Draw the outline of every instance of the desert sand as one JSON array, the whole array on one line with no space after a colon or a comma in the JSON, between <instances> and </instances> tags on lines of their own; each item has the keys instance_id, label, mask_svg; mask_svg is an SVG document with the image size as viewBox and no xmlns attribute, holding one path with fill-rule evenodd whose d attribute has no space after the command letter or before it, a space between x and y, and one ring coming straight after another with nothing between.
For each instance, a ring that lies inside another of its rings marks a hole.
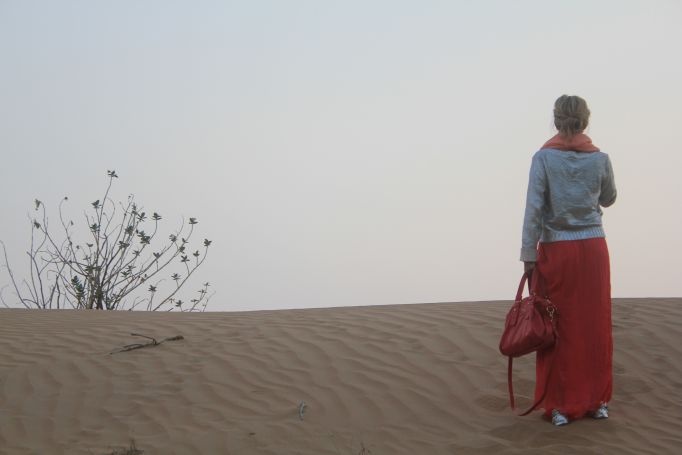
<instances>
[{"instance_id":1,"label":"desert sand","mask_svg":"<svg viewBox=\"0 0 682 455\"><path fill-rule=\"evenodd\" d=\"M511 302L445 303L248 312L194 313L0 310L0 454L110 454L134 444L145 454L329 454L333 455L454 454L673 454L682 451L682 299L614 299L614 399L610 405L611 419L603 421L584 419L556 429L537 413L527 417L514 417L507 404L506 361L497 348L504 317ZM533 357L529 356L515 361L515 382L520 406L528 405L534 382ZM185 338L148 348L109 354L125 345L147 340L131 337L134 332L159 339L179 335Z\"/></svg>"}]
</instances>

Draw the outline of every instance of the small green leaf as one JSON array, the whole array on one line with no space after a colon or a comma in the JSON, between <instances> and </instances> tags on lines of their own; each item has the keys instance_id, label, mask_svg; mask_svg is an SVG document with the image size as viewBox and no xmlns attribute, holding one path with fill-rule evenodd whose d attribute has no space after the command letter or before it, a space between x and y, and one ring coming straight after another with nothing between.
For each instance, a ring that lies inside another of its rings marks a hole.
<instances>
[{"instance_id":1,"label":"small green leaf","mask_svg":"<svg viewBox=\"0 0 682 455\"><path fill-rule=\"evenodd\" d=\"M205 247L207 247L211 245L212 241L207 239L204 239L204 243L203 243Z\"/></svg>"},{"instance_id":2,"label":"small green leaf","mask_svg":"<svg viewBox=\"0 0 682 455\"><path fill-rule=\"evenodd\" d=\"M139 231L137 234L140 240L141 244L149 244L150 242L151 237L147 235L146 235L144 231Z\"/></svg>"},{"instance_id":3,"label":"small green leaf","mask_svg":"<svg viewBox=\"0 0 682 455\"><path fill-rule=\"evenodd\" d=\"M189 218L189 224L192 225L198 224L198 220L197 222L196 218Z\"/></svg>"}]
</instances>

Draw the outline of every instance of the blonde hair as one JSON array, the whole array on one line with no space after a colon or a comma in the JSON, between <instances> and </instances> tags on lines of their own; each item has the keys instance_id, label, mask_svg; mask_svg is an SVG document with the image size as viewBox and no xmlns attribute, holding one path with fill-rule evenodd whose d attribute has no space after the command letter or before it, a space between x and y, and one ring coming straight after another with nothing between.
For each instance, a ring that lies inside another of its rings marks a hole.
<instances>
[{"instance_id":1,"label":"blonde hair","mask_svg":"<svg viewBox=\"0 0 682 455\"><path fill-rule=\"evenodd\" d=\"M589 121L590 111L585 100L578 96L561 95L555 102L554 107L554 124L561 135L570 138L577 134L582 133L588 125Z\"/></svg>"}]
</instances>

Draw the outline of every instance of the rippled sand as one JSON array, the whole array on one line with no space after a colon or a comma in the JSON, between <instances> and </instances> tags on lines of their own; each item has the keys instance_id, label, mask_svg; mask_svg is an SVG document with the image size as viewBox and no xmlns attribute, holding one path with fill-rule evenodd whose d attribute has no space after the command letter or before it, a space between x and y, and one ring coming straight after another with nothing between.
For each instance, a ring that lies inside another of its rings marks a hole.
<instances>
[{"instance_id":1,"label":"rippled sand","mask_svg":"<svg viewBox=\"0 0 682 455\"><path fill-rule=\"evenodd\" d=\"M506 389L506 360L496 349L509 302L476 302L202 314L113 312L0 310L0 454L109 454L134 442L146 454L355 454L536 454L559 453L594 454L674 454L682 447L682 328L682 299L618 299L614 300L615 388L609 421L584 420L556 429L536 414L521 419L510 414ZM515 362L516 387L521 407L527 403L533 387L533 358L528 357ZM181 334L185 339L133 351L108 354L114 349L143 340L129 336L132 331L160 339Z\"/></svg>"}]
</instances>

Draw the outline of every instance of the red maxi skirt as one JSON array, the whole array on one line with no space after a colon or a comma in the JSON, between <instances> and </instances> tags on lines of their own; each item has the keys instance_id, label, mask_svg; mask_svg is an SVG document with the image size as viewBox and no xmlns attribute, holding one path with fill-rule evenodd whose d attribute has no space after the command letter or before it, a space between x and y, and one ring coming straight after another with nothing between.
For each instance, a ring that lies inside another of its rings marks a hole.
<instances>
[{"instance_id":1,"label":"red maxi skirt","mask_svg":"<svg viewBox=\"0 0 682 455\"><path fill-rule=\"evenodd\" d=\"M548 295L558 309L558 341L555 348L537 353L536 362L536 379L535 400L539 399L546 387L548 393L538 408L544 408L546 417L550 417L552 409L557 409L570 419L578 419L596 410L602 402L609 402L612 394L612 344L610 270L608 248L604 238L592 238L583 240L550 242L539 244L536 270L540 275ZM553 361L551 376L547 379L547 371ZM535 279L534 288L539 283Z\"/></svg>"}]
</instances>

